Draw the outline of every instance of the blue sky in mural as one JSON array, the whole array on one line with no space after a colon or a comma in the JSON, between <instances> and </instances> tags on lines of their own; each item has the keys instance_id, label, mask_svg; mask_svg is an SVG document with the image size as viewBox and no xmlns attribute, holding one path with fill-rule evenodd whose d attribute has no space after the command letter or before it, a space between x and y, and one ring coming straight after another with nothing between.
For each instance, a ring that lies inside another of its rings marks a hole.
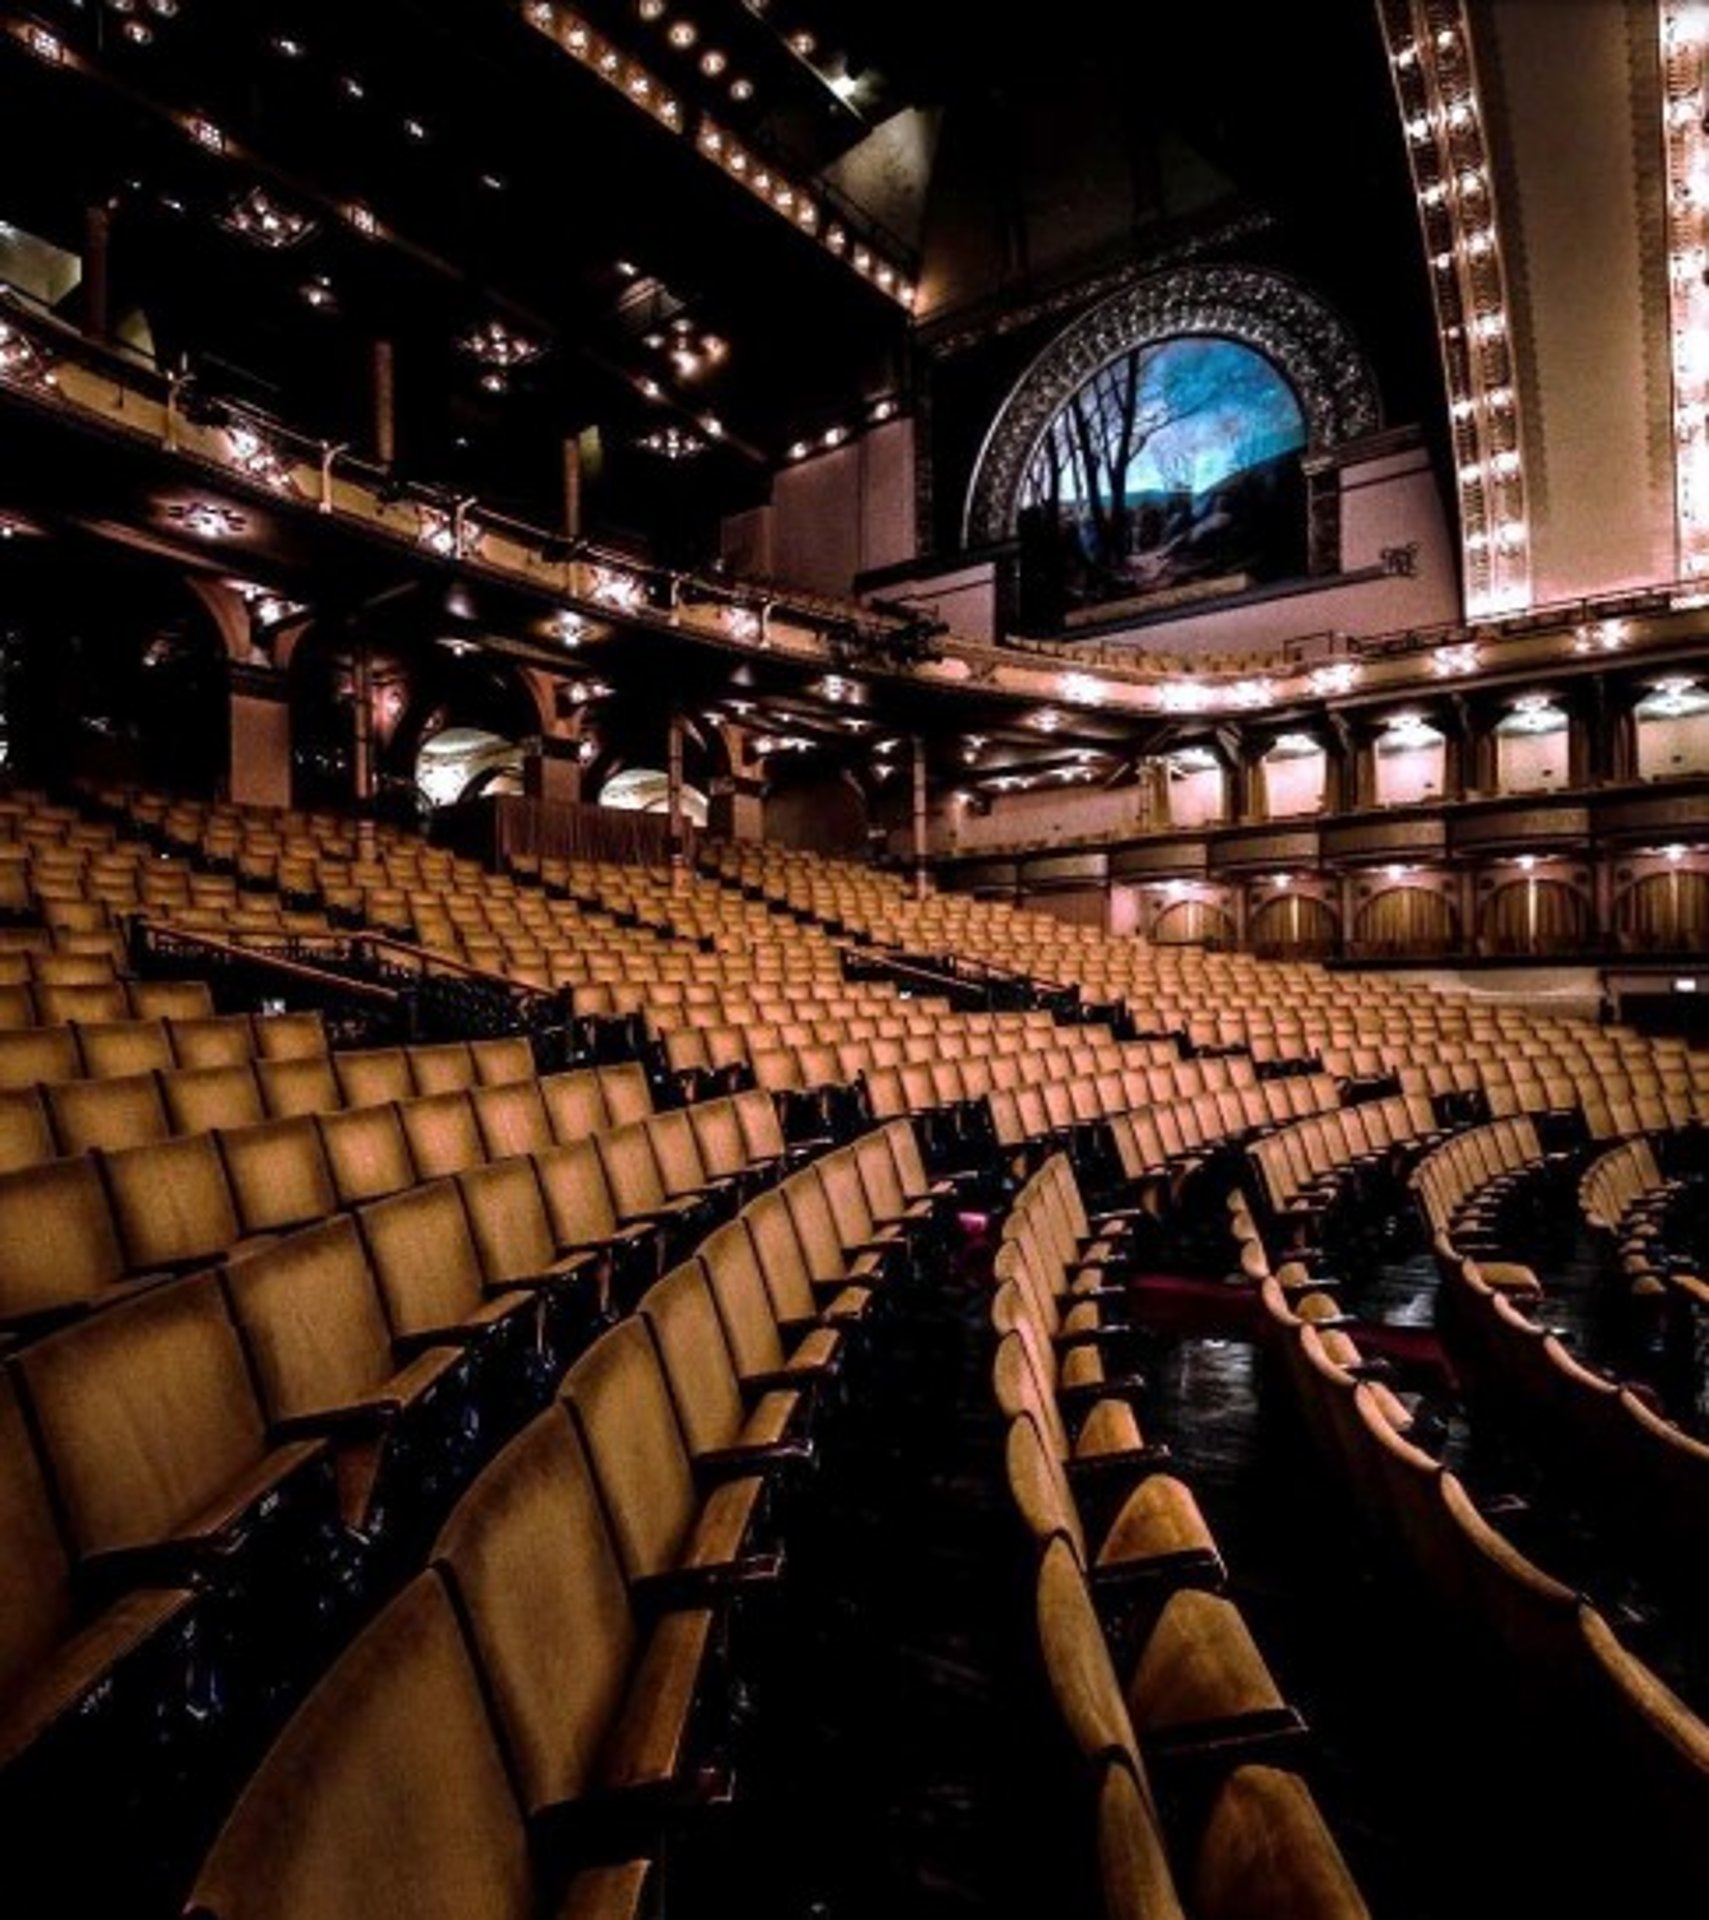
<instances>
[{"instance_id":1,"label":"blue sky in mural","mask_svg":"<svg viewBox=\"0 0 1709 1920\"><path fill-rule=\"evenodd\" d=\"M1187 491L1202 496L1232 476L1302 448L1306 439L1300 407L1288 383L1265 356L1227 339L1189 337L1167 341L1140 355L1138 419L1142 427L1157 422L1127 468L1127 497L1131 502L1147 494ZM1101 411L1120 406L1121 381L1108 380L1108 370L1090 383ZM1119 415L1109 423L1109 445L1120 436ZM1077 498L1078 489L1068 488L1066 498Z\"/></svg>"}]
</instances>

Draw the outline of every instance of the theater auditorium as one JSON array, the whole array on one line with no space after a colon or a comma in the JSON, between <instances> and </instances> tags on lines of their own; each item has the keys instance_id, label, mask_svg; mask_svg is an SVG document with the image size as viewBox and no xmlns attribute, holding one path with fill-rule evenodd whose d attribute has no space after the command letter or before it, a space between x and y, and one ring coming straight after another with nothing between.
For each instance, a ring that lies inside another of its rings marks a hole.
<instances>
[{"instance_id":1,"label":"theater auditorium","mask_svg":"<svg viewBox=\"0 0 1709 1920\"><path fill-rule=\"evenodd\" d=\"M38 1920L1699 1920L1709 1901L1709 10L1702 0L1326 0L1290 7L780 0L0 0L0 1914Z\"/></svg>"}]
</instances>

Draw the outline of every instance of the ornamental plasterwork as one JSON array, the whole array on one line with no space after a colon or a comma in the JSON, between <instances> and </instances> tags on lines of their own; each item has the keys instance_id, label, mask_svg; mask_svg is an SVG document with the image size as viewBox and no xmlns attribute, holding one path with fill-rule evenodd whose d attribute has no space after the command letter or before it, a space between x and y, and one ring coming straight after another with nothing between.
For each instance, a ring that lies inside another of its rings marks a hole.
<instances>
[{"instance_id":1,"label":"ornamental plasterwork","mask_svg":"<svg viewBox=\"0 0 1709 1920\"><path fill-rule=\"evenodd\" d=\"M969 494L963 544L974 549L1012 536L1022 486L1033 452L1061 408L1101 367L1138 348L1181 336L1213 336L1233 340L1262 352L1276 364L1296 393L1307 430L1309 452L1316 453L1376 431L1382 422L1373 378L1349 331L1324 304L1295 281L1267 270L1234 266L1190 267L1147 278L1096 306L1048 346L1013 390L987 437Z\"/></svg>"}]
</instances>

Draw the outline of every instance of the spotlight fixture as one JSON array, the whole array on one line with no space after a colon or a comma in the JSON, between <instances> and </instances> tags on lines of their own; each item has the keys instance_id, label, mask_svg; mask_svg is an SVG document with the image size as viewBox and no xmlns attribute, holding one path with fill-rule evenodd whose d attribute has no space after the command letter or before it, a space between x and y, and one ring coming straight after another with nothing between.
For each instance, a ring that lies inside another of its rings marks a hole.
<instances>
[{"instance_id":1,"label":"spotlight fixture","mask_svg":"<svg viewBox=\"0 0 1709 1920\"><path fill-rule=\"evenodd\" d=\"M230 203L219 217L219 224L228 232L266 250L283 251L301 245L317 232L317 223L305 213L279 205L261 186L256 186Z\"/></svg>"},{"instance_id":2,"label":"spotlight fixture","mask_svg":"<svg viewBox=\"0 0 1709 1920\"><path fill-rule=\"evenodd\" d=\"M52 389L58 383L52 360L34 341L4 321L0 321L0 378L19 385Z\"/></svg>"},{"instance_id":3,"label":"spotlight fixture","mask_svg":"<svg viewBox=\"0 0 1709 1920\"><path fill-rule=\"evenodd\" d=\"M228 426L227 435L231 458L245 475L281 492L294 490L290 464L270 442L250 422L239 420Z\"/></svg>"},{"instance_id":4,"label":"spotlight fixture","mask_svg":"<svg viewBox=\"0 0 1709 1920\"><path fill-rule=\"evenodd\" d=\"M641 450L674 463L693 459L706 452L707 442L698 435L672 424L655 430L639 438L635 444Z\"/></svg>"},{"instance_id":5,"label":"spotlight fixture","mask_svg":"<svg viewBox=\"0 0 1709 1920\"><path fill-rule=\"evenodd\" d=\"M167 517L186 531L206 539L223 539L237 536L248 528L247 516L230 507L199 500L173 503L166 508Z\"/></svg>"},{"instance_id":6,"label":"spotlight fixture","mask_svg":"<svg viewBox=\"0 0 1709 1920\"><path fill-rule=\"evenodd\" d=\"M543 351L541 344L515 331L496 317L479 323L458 339L459 350L483 368L480 385L488 392L501 393L507 390L511 373L539 358Z\"/></svg>"}]
</instances>

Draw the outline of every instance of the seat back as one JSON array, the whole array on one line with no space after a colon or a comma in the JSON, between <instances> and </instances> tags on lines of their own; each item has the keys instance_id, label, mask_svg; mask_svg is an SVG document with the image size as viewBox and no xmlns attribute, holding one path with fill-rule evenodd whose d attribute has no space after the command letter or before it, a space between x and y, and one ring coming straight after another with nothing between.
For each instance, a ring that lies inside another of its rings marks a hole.
<instances>
[{"instance_id":1,"label":"seat back","mask_svg":"<svg viewBox=\"0 0 1709 1920\"><path fill-rule=\"evenodd\" d=\"M53 1083L78 1077L82 1070L76 1036L71 1026L63 1024L0 1031L0 1087L10 1088Z\"/></svg>"},{"instance_id":2,"label":"seat back","mask_svg":"<svg viewBox=\"0 0 1709 1920\"><path fill-rule=\"evenodd\" d=\"M498 1086L531 1079L537 1074L533 1050L526 1037L514 1035L481 1039L471 1043L470 1049L480 1086Z\"/></svg>"},{"instance_id":3,"label":"seat back","mask_svg":"<svg viewBox=\"0 0 1709 1920\"><path fill-rule=\"evenodd\" d=\"M1131 1719L1081 1565L1064 1539L1056 1538L1046 1544L1039 1559L1035 1596L1036 1627L1046 1679L1072 1743L1084 1759L1093 1762L1120 1759L1141 1783L1145 1778Z\"/></svg>"},{"instance_id":4,"label":"seat back","mask_svg":"<svg viewBox=\"0 0 1709 1920\"><path fill-rule=\"evenodd\" d=\"M457 1178L473 1242L488 1284L536 1276L551 1268L557 1257L557 1247L533 1162L525 1155L466 1169Z\"/></svg>"},{"instance_id":5,"label":"seat back","mask_svg":"<svg viewBox=\"0 0 1709 1920\"><path fill-rule=\"evenodd\" d=\"M242 1233L219 1149L213 1135L202 1133L149 1144L104 1155L104 1172L129 1271L136 1273L175 1269L218 1259L237 1243Z\"/></svg>"},{"instance_id":6,"label":"seat back","mask_svg":"<svg viewBox=\"0 0 1709 1920\"><path fill-rule=\"evenodd\" d=\"M611 1125L597 1069L585 1069L547 1076L540 1081L540 1088L555 1139L562 1144L589 1138Z\"/></svg>"},{"instance_id":7,"label":"seat back","mask_svg":"<svg viewBox=\"0 0 1709 1920\"><path fill-rule=\"evenodd\" d=\"M598 1137L596 1144L619 1218L629 1220L660 1209L669 1197L662 1179L648 1122L639 1121L613 1128Z\"/></svg>"},{"instance_id":8,"label":"seat back","mask_svg":"<svg viewBox=\"0 0 1709 1920\"><path fill-rule=\"evenodd\" d=\"M668 1382L688 1449L695 1456L734 1445L741 1435L746 1417L739 1382L715 1302L699 1259L682 1264L648 1290L640 1311L650 1330Z\"/></svg>"},{"instance_id":9,"label":"seat back","mask_svg":"<svg viewBox=\"0 0 1709 1920\"><path fill-rule=\"evenodd\" d=\"M420 1096L400 1104L398 1113L417 1178L424 1180L450 1176L484 1163L489 1155L468 1092L452 1090Z\"/></svg>"},{"instance_id":10,"label":"seat back","mask_svg":"<svg viewBox=\"0 0 1709 1920\"><path fill-rule=\"evenodd\" d=\"M1369 1920L1366 1904L1305 1782L1299 1776L1274 1767L1249 1765L1236 1768L1218 1794L1199 1846L1191 1890L1191 1911L1208 1914L1310 1914L1320 1920Z\"/></svg>"},{"instance_id":11,"label":"seat back","mask_svg":"<svg viewBox=\"0 0 1709 1920\"><path fill-rule=\"evenodd\" d=\"M91 1300L125 1274L125 1258L108 1198L94 1160L76 1155L0 1176L0 1324Z\"/></svg>"},{"instance_id":12,"label":"seat back","mask_svg":"<svg viewBox=\"0 0 1709 1920\"><path fill-rule=\"evenodd\" d=\"M311 1116L301 1116L222 1131L218 1141L242 1234L249 1235L282 1231L324 1219L337 1209L338 1197L317 1124Z\"/></svg>"},{"instance_id":13,"label":"seat back","mask_svg":"<svg viewBox=\"0 0 1709 1920\"><path fill-rule=\"evenodd\" d=\"M813 1318L817 1311L810 1272L789 1205L780 1189L758 1195L742 1213L776 1320L783 1322L801 1322Z\"/></svg>"},{"instance_id":14,"label":"seat back","mask_svg":"<svg viewBox=\"0 0 1709 1920\"><path fill-rule=\"evenodd\" d=\"M315 1415L365 1399L390 1378L393 1368L390 1334L355 1221L346 1215L290 1235L231 1262L222 1272L227 1296L245 1343L268 1418L275 1422Z\"/></svg>"},{"instance_id":15,"label":"seat back","mask_svg":"<svg viewBox=\"0 0 1709 1920\"><path fill-rule=\"evenodd\" d=\"M430 1570L414 1579L350 1646L295 1715L248 1785L201 1868L186 1911L205 1920L349 1920L390 1912L420 1920L529 1920L536 1911L526 1832L474 1667L441 1575Z\"/></svg>"},{"instance_id":16,"label":"seat back","mask_svg":"<svg viewBox=\"0 0 1709 1920\"><path fill-rule=\"evenodd\" d=\"M404 1190L415 1183L415 1171L396 1106L388 1104L320 1114L318 1124L340 1205L355 1206Z\"/></svg>"},{"instance_id":17,"label":"seat back","mask_svg":"<svg viewBox=\"0 0 1709 1920\"><path fill-rule=\"evenodd\" d=\"M555 1242L561 1247L588 1245L611 1237L619 1224L600 1155L592 1138L557 1146L533 1157Z\"/></svg>"},{"instance_id":18,"label":"seat back","mask_svg":"<svg viewBox=\"0 0 1709 1920\"><path fill-rule=\"evenodd\" d=\"M41 1088L0 1089L0 1173L40 1164L55 1157L57 1150L48 1109Z\"/></svg>"},{"instance_id":19,"label":"seat back","mask_svg":"<svg viewBox=\"0 0 1709 1920\"><path fill-rule=\"evenodd\" d=\"M123 1018L111 1021L84 1021L78 1025L77 1038L85 1075L95 1077L142 1074L170 1069L175 1061L166 1026L159 1020Z\"/></svg>"},{"instance_id":20,"label":"seat back","mask_svg":"<svg viewBox=\"0 0 1709 1920\"><path fill-rule=\"evenodd\" d=\"M536 1081L527 1080L477 1088L471 1097L488 1157L496 1160L520 1154L546 1151L556 1143L551 1124Z\"/></svg>"},{"instance_id":21,"label":"seat back","mask_svg":"<svg viewBox=\"0 0 1709 1920\"><path fill-rule=\"evenodd\" d=\"M1019 1517L1040 1547L1056 1538L1063 1540L1079 1565L1086 1563L1087 1547L1081 1520L1062 1462L1044 1440L1031 1413L1025 1413L1010 1422L1006 1446L1005 1463L1011 1497Z\"/></svg>"},{"instance_id":22,"label":"seat back","mask_svg":"<svg viewBox=\"0 0 1709 1920\"><path fill-rule=\"evenodd\" d=\"M364 1108L409 1099L415 1093L407 1053L400 1047L335 1053L331 1058L343 1105L347 1108Z\"/></svg>"},{"instance_id":23,"label":"seat back","mask_svg":"<svg viewBox=\"0 0 1709 1920\"><path fill-rule=\"evenodd\" d=\"M407 1052L413 1090L417 1095L425 1096L465 1091L478 1084L477 1068L468 1043L458 1041L442 1044L412 1046Z\"/></svg>"},{"instance_id":24,"label":"seat back","mask_svg":"<svg viewBox=\"0 0 1709 1920\"><path fill-rule=\"evenodd\" d=\"M213 1273L144 1291L26 1348L16 1364L53 1476L68 1535L79 1557L142 1546L172 1537L254 1467L269 1450L266 1431L238 1337Z\"/></svg>"},{"instance_id":25,"label":"seat back","mask_svg":"<svg viewBox=\"0 0 1709 1920\"><path fill-rule=\"evenodd\" d=\"M873 1238L876 1228L853 1147L827 1154L814 1165L839 1240L843 1248L854 1248Z\"/></svg>"},{"instance_id":26,"label":"seat back","mask_svg":"<svg viewBox=\"0 0 1709 1920\"><path fill-rule=\"evenodd\" d=\"M705 1190L709 1178L688 1111L678 1109L659 1113L646 1123L664 1189L672 1198Z\"/></svg>"},{"instance_id":27,"label":"seat back","mask_svg":"<svg viewBox=\"0 0 1709 1920\"><path fill-rule=\"evenodd\" d=\"M322 1052L276 1059L261 1057L256 1060L256 1073L269 1116L279 1118L336 1113L343 1107L343 1100L330 1058Z\"/></svg>"},{"instance_id":28,"label":"seat back","mask_svg":"<svg viewBox=\"0 0 1709 1920\"><path fill-rule=\"evenodd\" d=\"M214 1008L211 987L204 981L138 981L130 983L129 998L133 1013L140 1019L169 1020L207 1018L213 1016Z\"/></svg>"},{"instance_id":29,"label":"seat back","mask_svg":"<svg viewBox=\"0 0 1709 1920\"><path fill-rule=\"evenodd\" d=\"M896 1219L904 1213L907 1203L889 1141L882 1131L861 1135L854 1144L853 1151L869 1211L875 1219Z\"/></svg>"},{"instance_id":30,"label":"seat back","mask_svg":"<svg viewBox=\"0 0 1709 1920\"><path fill-rule=\"evenodd\" d=\"M248 1064L253 1059L255 1050L249 1016L239 1014L190 1019L174 1018L170 1031L174 1061L180 1069Z\"/></svg>"},{"instance_id":31,"label":"seat back","mask_svg":"<svg viewBox=\"0 0 1709 1920\"><path fill-rule=\"evenodd\" d=\"M703 1167L709 1176L718 1177L739 1174L751 1161L735 1103L729 1098L696 1103L687 1110Z\"/></svg>"},{"instance_id":32,"label":"seat back","mask_svg":"<svg viewBox=\"0 0 1709 1920\"><path fill-rule=\"evenodd\" d=\"M736 1370L743 1379L777 1371L784 1365L785 1355L772 1302L750 1234L742 1220L735 1220L718 1229L701 1244L700 1256Z\"/></svg>"},{"instance_id":33,"label":"seat back","mask_svg":"<svg viewBox=\"0 0 1709 1920\"><path fill-rule=\"evenodd\" d=\"M600 1337L569 1370L562 1388L599 1483L625 1575L632 1579L672 1569L693 1524L699 1506L690 1462L663 1370L645 1324L637 1318L619 1324Z\"/></svg>"},{"instance_id":34,"label":"seat back","mask_svg":"<svg viewBox=\"0 0 1709 1920\"><path fill-rule=\"evenodd\" d=\"M769 1092L759 1087L734 1095L734 1104L751 1159L778 1159L786 1153L786 1146L776 1106Z\"/></svg>"},{"instance_id":35,"label":"seat back","mask_svg":"<svg viewBox=\"0 0 1709 1920\"><path fill-rule=\"evenodd\" d=\"M477 1312L485 1300L483 1273L456 1182L447 1177L363 1206L356 1216L393 1333L403 1337L455 1326Z\"/></svg>"},{"instance_id":36,"label":"seat back","mask_svg":"<svg viewBox=\"0 0 1709 1920\"><path fill-rule=\"evenodd\" d=\"M68 1154L132 1147L166 1139L171 1131L158 1077L152 1071L103 1079L75 1079L47 1087L44 1093L60 1152Z\"/></svg>"},{"instance_id":37,"label":"seat back","mask_svg":"<svg viewBox=\"0 0 1709 1920\"><path fill-rule=\"evenodd\" d=\"M432 1556L457 1597L523 1800L529 1812L576 1800L595 1783L600 1747L621 1703L638 1642L624 1575L605 1520L599 1489L571 1419L562 1405L553 1405L522 1430L485 1469L461 1500L439 1537Z\"/></svg>"},{"instance_id":38,"label":"seat back","mask_svg":"<svg viewBox=\"0 0 1709 1920\"><path fill-rule=\"evenodd\" d=\"M652 1093L643 1066L632 1062L599 1068L600 1082L611 1127L620 1127L649 1118L654 1112Z\"/></svg>"},{"instance_id":39,"label":"seat back","mask_svg":"<svg viewBox=\"0 0 1709 1920\"><path fill-rule=\"evenodd\" d=\"M260 1089L251 1066L247 1064L177 1069L161 1076L171 1130L179 1134L257 1124L266 1117Z\"/></svg>"},{"instance_id":40,"label":"seat back","mask_svg":"<svg viewBox=\"0 0 1709 1920\"><path fill-rule=\"evenodd\" d=\"M830 1280L843 1276L847 1266L843 1243L820 1176L817 1162L792 1175L778 1190L786 1200L811 1276L817 1280Z\"/></svg>"},{"instance_id":41,"label":"seat back","mask_svg":"<svg viewBox=\"0 0 1709 1920\"><path fill-rule=\"evenodd\" d=\"M0 1716L24 1686L42 1670L52 1649L71 1632L74 1609L70 1562L56 1522L49 1490L10 1375L0 1370Z\"/></svg>"}]
</instances>

